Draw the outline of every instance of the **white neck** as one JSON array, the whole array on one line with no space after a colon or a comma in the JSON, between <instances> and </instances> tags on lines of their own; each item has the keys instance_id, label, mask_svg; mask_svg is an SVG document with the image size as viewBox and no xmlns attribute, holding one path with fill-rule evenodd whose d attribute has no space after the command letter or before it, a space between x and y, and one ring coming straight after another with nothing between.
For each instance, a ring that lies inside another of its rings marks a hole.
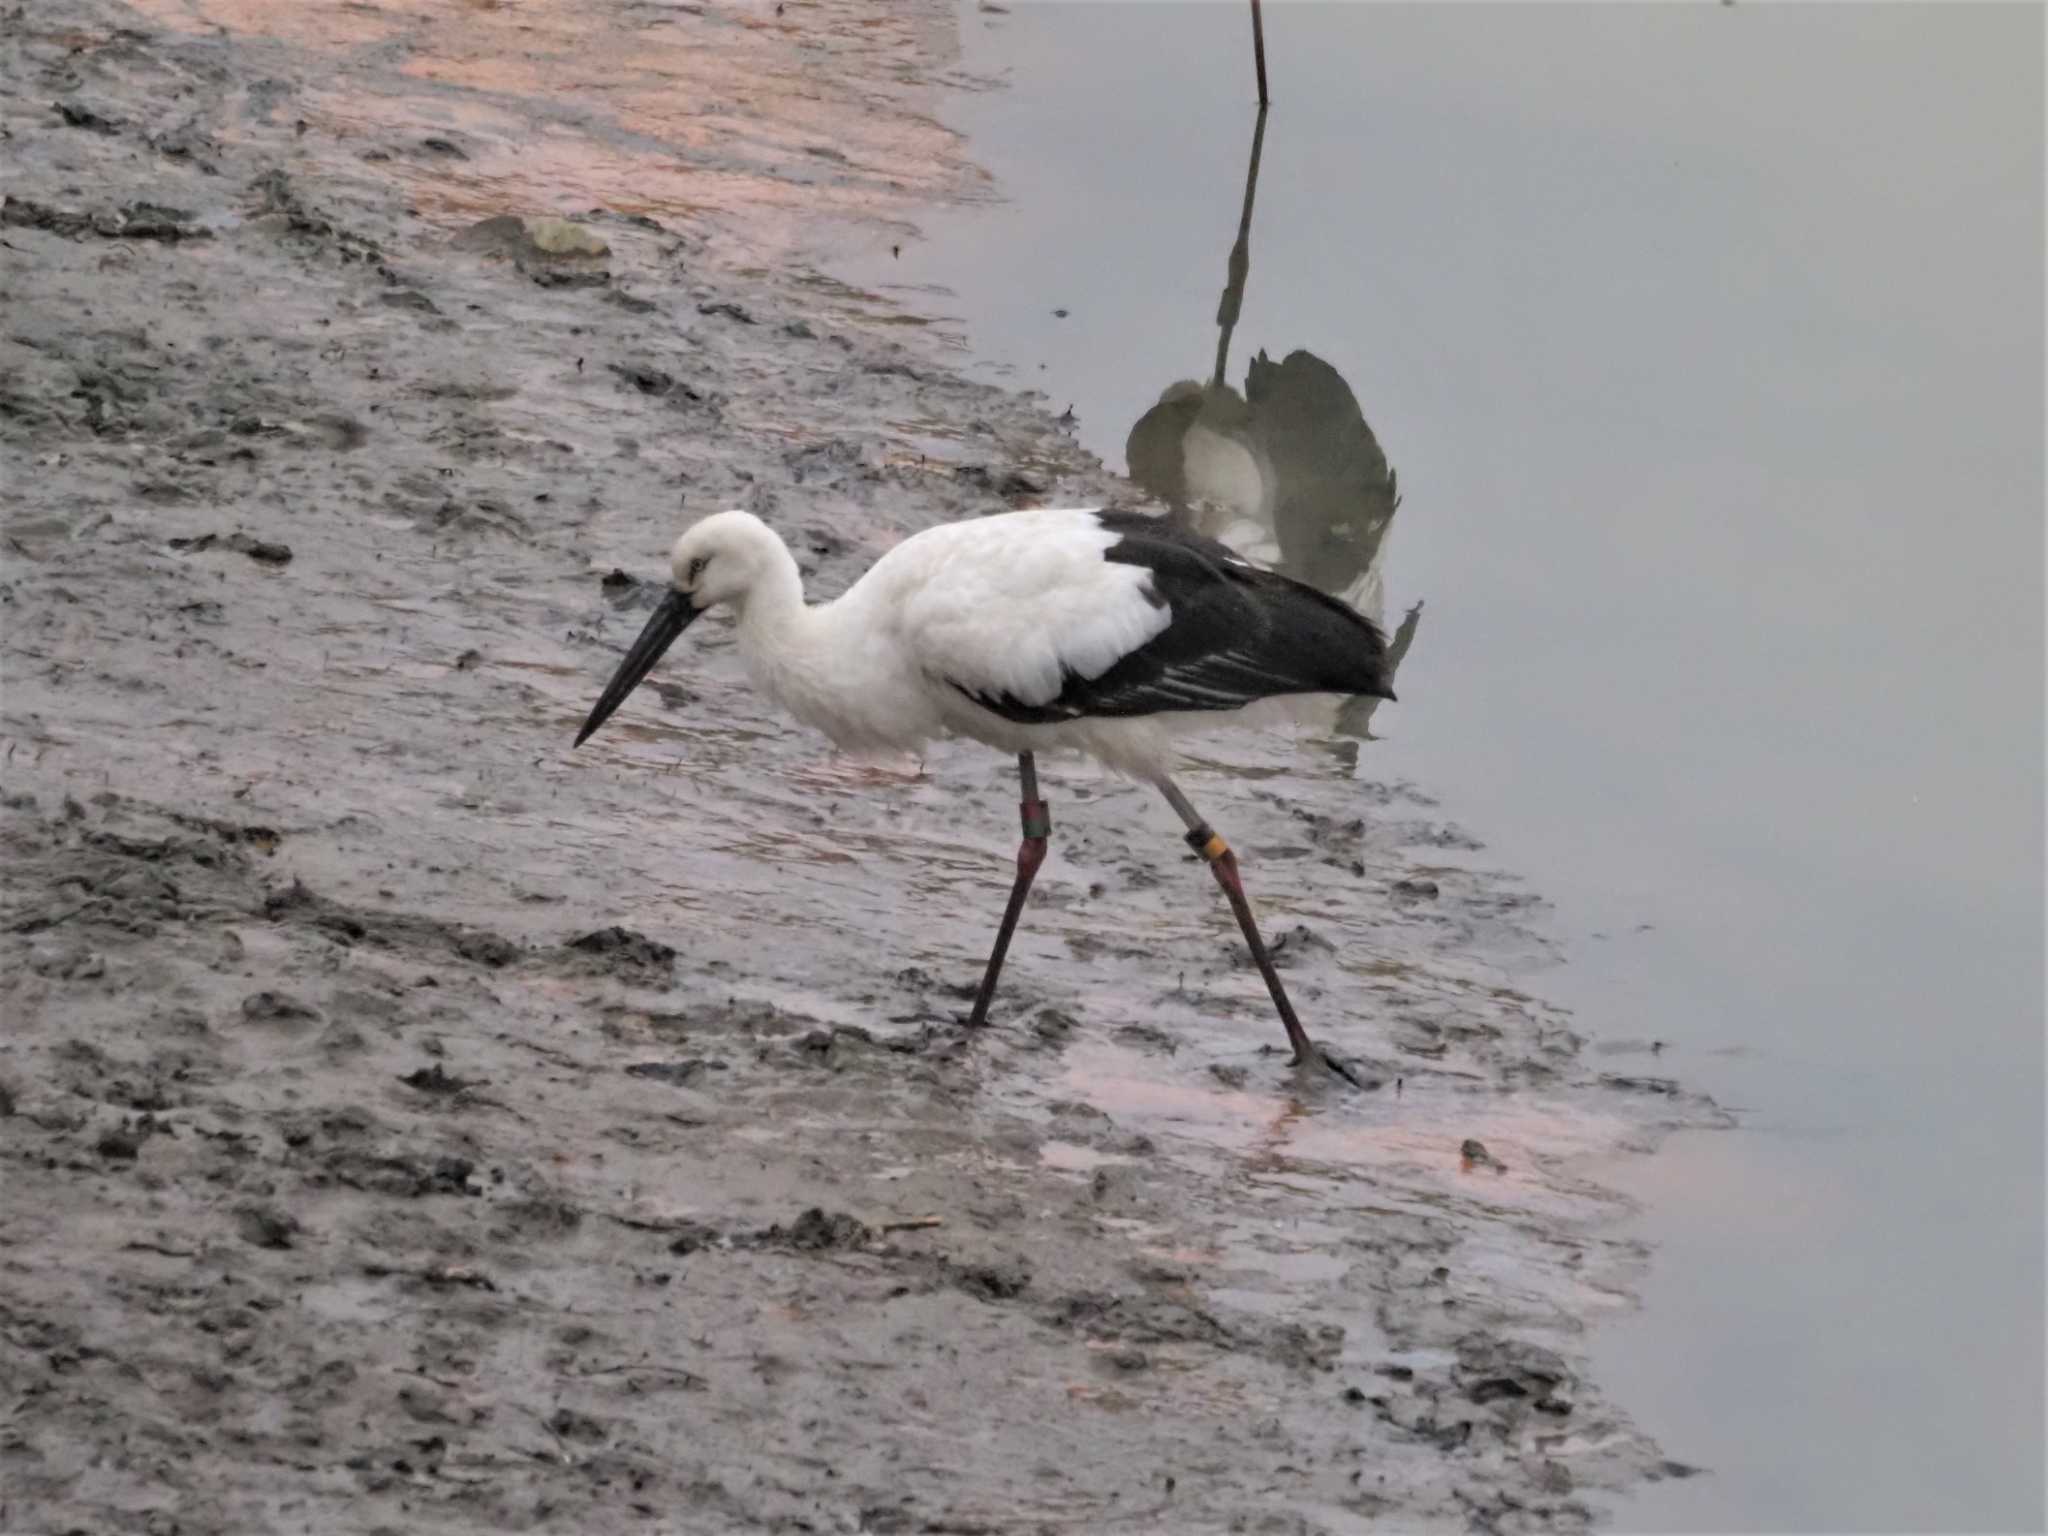
<instances>
[{"instance_id":1,"label":"white neck","mask_svg":"<svg viewBox=\"0 0 2048 1536\"><path fill-rule=\"evenodd\" d=\"M774 538L772 552L764 550L764 567L760 576L734 601L743 651L771 656L790 647L812 616L805 602L802 578L793 556L779 536Z\"/></svg>"},{"instance_id":2,"label":"white neck","mask_svg":"<svg viewBox=\"0 0 2048 1536\"><path fill-rule=\"evenodd\" d=\"M797 719L823 732L845 751L866 753L914 748L943 731L913 667L907 665L885 614L877 612L877 594L858 583L840 598L814 607L806 605L801 577L793 557L778 538L776 556L736 604L740 653L756 686Z\"/></svg>"}]
</instances>

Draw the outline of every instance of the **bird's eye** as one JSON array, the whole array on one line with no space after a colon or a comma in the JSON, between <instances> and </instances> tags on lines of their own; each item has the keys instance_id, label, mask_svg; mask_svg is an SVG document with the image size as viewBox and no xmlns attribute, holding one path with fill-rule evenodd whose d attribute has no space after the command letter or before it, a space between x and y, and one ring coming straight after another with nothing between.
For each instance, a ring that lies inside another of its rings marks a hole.
<instances>
[{"instance_id":1,"label":"bird's eye","mask_svg":"<svg viewBox=\"0 0 2048 1536\"><path fill-rule=\"evenodd\" d=\"M699 556L693 558L688 566L686 579L688 583L694 585L708 562L708 556Z\"/></svg>"}]
</instances>

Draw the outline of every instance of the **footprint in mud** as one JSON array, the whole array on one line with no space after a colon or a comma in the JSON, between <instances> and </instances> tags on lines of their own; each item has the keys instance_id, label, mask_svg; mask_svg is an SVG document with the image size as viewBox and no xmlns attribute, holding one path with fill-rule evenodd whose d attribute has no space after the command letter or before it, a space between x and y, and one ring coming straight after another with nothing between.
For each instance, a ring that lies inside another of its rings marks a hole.
<instances>
[{"instance_id":1,"label":"footprint in mud","mask_svg":"<svg viewBox=\"0 0 2048 1536\"><path fill-rule=\"evenodd\" d=\"M239 1207L235 1213L236 1230L244 1241L259 1248L283 1250L293 1248L302 1230L300 1222L292 1215L275 1206L257 1203Z\"/></svg>"},{"instance_id":2,"label":"footprint in mud","mask_svg":"<svg viewBox=\"0 0 2048 1536\"><path fill-rule=\"evenodd\" d=\"M453 1096L487 1085L477 1081L464 1079L448 1072L437 1062L400 1077L399 1081L422 1093L440 1096Z\"/></svg>"},{"instance_id":3,"label":"footprint in mud","mask_svg":"<svg viewBox=\"0 0 2048 1536\"><path fill-rule=\"evenodd\" d=\"M691 1057L672 1061L640 1062L627 1065L624 1070L628 1075L680 1086L689 1084L708 1071L723 1071L728 1065L717 1059L701 1057Z\"/></svg>"},{"instance_id":4,"label":"footprint in mud","mask_svg":"<svg viewBox=\"0 0 2048 1536\"><path fill-rule=\"evenodd\" d=\"M1116 1028L1115 1036L1118 1040L1147 1051L1168 1055L1177 1054L1180 1041L1163 1027L1142 1023L1127 1023Z\"/></svg>"},{"instance_id":5,"label":"footprint in mud","mask_svg":"<svg viewBox=\"0 0 2048 1536\"><path fill-rule=\"evenodd\" d=\"M266 990L247 996L241 1004L241 1018L245 1023L290 1034L305 1034L322 1021L322 1016L316 1009L294 996L281 992Z\"/></svg>"},{"instance_id":6,"label":"footprint in mud","mask_svg":"<svg viewBox=\"0 0 2048 1536\"><path fill-rule=\"evenodd\" d=\"M832 791L899 787L922 782L927 776L922 760L907 754L892 758L863 759L836 755L795 768L788 776L792 782L811 790Z\"/></svg>"}]
</instances>

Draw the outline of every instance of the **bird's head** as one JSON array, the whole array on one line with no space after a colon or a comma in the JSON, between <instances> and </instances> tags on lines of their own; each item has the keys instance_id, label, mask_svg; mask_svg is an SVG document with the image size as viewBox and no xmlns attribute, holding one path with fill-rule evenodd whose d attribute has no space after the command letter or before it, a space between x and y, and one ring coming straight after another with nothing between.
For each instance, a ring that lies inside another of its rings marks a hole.
<instances>
[{"instance_id":1,"label":"bird's head","mask_svg":"<svg viewBox=\"0 0 2048 1536\"><path fill-rule=\"evenodd\" d=\"M738 603L781 561L788 559L782 542L757 516L740 509L709 514L678 537L671 554L672 591L689 599L699 612L726 602Z\"/></svg>"},{"instance_id":2,"label":"bird's head","mask_svg":"<svg viewBox=\"0 0 2048 1536\"><path fill-rule=\"evenodd\" d=\"M591 711L575 739L578 746L589 738L651 671L672 643L704 612L723 603L740 604L781 564L793 566L785 545L759 518L745 511L731 510L708 515L679 536L671 553L671 586Z\"/></svg>"}]
</instances>

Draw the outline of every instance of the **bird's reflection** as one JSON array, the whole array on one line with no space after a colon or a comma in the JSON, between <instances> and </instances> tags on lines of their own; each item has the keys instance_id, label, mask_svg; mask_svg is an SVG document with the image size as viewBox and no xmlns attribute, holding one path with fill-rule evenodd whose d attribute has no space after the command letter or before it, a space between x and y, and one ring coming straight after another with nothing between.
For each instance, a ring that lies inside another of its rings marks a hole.
<instances>
[{"instance_id":1,"label":"bird's reflection","mask_svg":"<svg viewBox=\"0 0 2048 1536\"><path fill-rule=\"evenodd\" d=\"M1307 349L1296 349L1276 363L1262 350L1249 364L1242 393L1225 382L1230 347L1248 280L1250 233L1267 114L1261 108L1255 128L1239 227L1217 316L1219 332L1213 375L1207 384L1189 378L1170 385L1132 428L1125 447L1129 474L1183 520L1250 558L1338 597L1375 622L1385 625L1384 559L1387 535L1400 500L1396 478L1350 387L1331 365ZM1339 733L1371 740L1370 722L1378 699L1346 700L1331 725ZM1389 642L1390 677L1412 643L1422 608L1411 606Z\"/></svg>"}]
</instances>

